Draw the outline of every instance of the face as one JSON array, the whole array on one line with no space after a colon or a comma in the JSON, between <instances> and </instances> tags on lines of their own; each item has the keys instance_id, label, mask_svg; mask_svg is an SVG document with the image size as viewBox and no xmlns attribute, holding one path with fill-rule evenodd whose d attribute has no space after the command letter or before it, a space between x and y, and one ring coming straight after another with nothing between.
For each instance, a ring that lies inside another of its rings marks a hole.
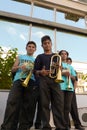
<instances>
[{"instance_id":1,"label":"face","mask_svg":"<svg viewBox=\"0 0 87 130\"><path fill-rule=\"evenodd\" d=\"M45 52L51 51L52 47L52 44L50 40L45 40L42 45L43 48Z\"/></svg>"},{"instance_id":2,"label":"face","mask_svg":"<svg viewBox=\"0 0 87 130\"><path fill-rule=\"evenodd\" d=\"M62 61L67 60L67 56L68 58L66 51L62 51L61 56Z\"/></svg>"},{"instance_id":3,"label":"face","mask_svg":"<svg viewBox=\"0 0 87 130\"><path fill-rule=\"evenodd\" d=\"M67 60L67 63L70 64L72 63L71 60Z\"/></svg>"},{"instance_id":4,"label":"face","mask_svg":"<svg viewBox=\"0 0 87 130\"><path fill-rule=\"evenodd\" d=\"M33 55L36 50L36 48L34 44L29 44L26 48L27 54L29 55Z\"/></svg>"}]
</instances>

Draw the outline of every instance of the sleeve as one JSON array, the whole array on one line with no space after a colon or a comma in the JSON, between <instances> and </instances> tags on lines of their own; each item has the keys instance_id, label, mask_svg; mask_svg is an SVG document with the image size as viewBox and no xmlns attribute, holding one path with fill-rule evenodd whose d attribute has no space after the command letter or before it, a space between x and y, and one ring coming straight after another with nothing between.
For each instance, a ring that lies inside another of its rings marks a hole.
<instances>
[{"instance_id":1,"label":"sleeve","mask_svg":"<svg viewBox=\"0 0 87 130\"><path fill-rule=\"evenodd\" d=\"M77 72L75 70L76 74L76 77L75 78L77 82L78 80Z\"/></svg>"},{"instance_id":2,"label":"sleeve","mask_svg":"<svg viewBox=\"0 0 87 130\"><path fill-rule=\"evenodd\" d=\"M76 72L72 66L70 67L71 69L71 75L76 77L76 75L77 77Z\"/></svg>"},{"instance_id":3,"label":"sleeve","mask_svg":"<svg viewBox=\"0 0 87 130\"><path fill-rule=\"evenodd\" d=\"M41 60L40 55L38 55L35 60L34 65L34 71L41 70Z\"/></svg>"}]
</instances>

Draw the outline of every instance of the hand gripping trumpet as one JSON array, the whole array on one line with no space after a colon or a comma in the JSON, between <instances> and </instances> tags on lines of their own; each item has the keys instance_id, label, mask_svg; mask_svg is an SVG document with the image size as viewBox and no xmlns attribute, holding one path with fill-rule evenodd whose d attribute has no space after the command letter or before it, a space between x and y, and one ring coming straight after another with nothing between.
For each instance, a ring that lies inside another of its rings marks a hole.
<instances>
[{"instance_id":1,"label":"hand gripping trumpet","mask_svg":"<svg viewBox=\"0 0 87 130\"><path fill-rule=\"evenodd\" d=\"M72 87L70 85L70 79L71 81L70 76L68 76L68 85L66 89L68 90L72 90Z\"/></svg>"},{"instance_id":2,"label":"hand gripping trumpet","mask_svg":"<svg viewBox=\"0 0 87 130\"><path fill-rule=\"evenodd\" d=\"M55 78L55 82L61 83L65 81L62 80L61 68L60 70L61 62L61 56L56 53L57 54L54 54L51 58L50 68L50 72L49 77L51 78Z\"/></svg>"},{"instance_id":3,"label":"hand gripping trumpet","mask_svg":"<svg viewBox=\"0 0 87 130\"><path fill-rule=\"evenodd\" d=\"M72 88L70 84L71 80L70 76L68 76L67 79L67 85L66 90L72 90ZM63 68L62 72L69 72L70 74L70 72L69 68Z\"/></svg>"},{"instance_id":4,"label":"hand gripping trumpet","mask_svg":"<svg viewBox=\"0 0 87 130\"><path fill-rule=\"evenodd\" d=\"M26 67L26 68L30 68L28 70L28 74L25 80L23 81L22 79L23 83L22 81L22 86L27 87L28 85L28 83L32 75L32 72L34 67L34 63L32 62L28 62L30 63L25 63ZM27 72L22 72L22 74L25 74Z\"/></svg>"},{"instance_id":5,"label":"hand gripping trumpet","mask_svg":"<svg viewBox=\"0 0 87 130\"><path fill-rule=\"evenodd\" d=\"M68 83L67 82L68 85L66 89L68 90L72 90L72 88L70 84L71 80L70 76L67 77ZM68 70L67 68L68 72L70 72L69 68Z\"/></svg>"}]
</instances>

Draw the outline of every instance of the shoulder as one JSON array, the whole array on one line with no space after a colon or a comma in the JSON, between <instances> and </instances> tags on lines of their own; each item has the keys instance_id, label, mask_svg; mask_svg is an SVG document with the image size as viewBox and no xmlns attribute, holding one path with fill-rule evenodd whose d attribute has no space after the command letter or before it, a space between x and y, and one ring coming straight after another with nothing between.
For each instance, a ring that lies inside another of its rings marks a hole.
<instances>
[{"instance_id":1,"label":"shoulder","mask_svg":"<svg viewBox=\"0 0 87 130\"><path fill-rule=\"evenodd\" d=\"M37 55L36 59L37 58L41 58L44 57L44 53Z\"/></svg>"},{"instance_id":2,"label":"shoulder","mask_svg":"<svg viewBox=\"0 0 87 130\"><path fill-rule=\"evenodd\" d=\"M68 67L67 63L63 62L62 63L62 67L63 65L66 69Z\"/></svg>"},{"instance_id":3,"label":"shoulder","mask_svg":"<svg viewBox=\"0 0 87 130\"><path fill-rule=\"evenodd\" d=\"M19 54L18 57L19 58L25 57L25 55L21 54Z\"/></svg>"},{"instance_id":4,"label":"shoulder","mask_svg":"<svg viewBox=\"0 0 87 130\"><path fill-rule=\"evenodd\" d=\"M72 65L69 64L69 68L74 70L75 71Z\"/></svg>"}]
</instances>

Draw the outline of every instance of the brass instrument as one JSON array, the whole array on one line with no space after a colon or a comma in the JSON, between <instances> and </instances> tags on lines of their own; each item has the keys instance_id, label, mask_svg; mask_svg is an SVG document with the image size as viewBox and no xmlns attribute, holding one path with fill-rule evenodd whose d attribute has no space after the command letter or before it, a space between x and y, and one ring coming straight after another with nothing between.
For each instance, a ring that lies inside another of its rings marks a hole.
<instances>
[{"instance_id":1,"label":"brass instrument","mask_svg":"<svg viewBox=\"0 0 87 130\"><path fill-rule=\"evenodd\" d=\"M22 86L27 87L28 85L28 83L31 77L32 73L32 71L30 71L28 75L24 81L22 82Z\"/></svg>"},{"instance_id":2,"label":"brass instrument","mask_svg":"<svg viewBox=\"0 0 87 130\"><path fill-rule=\"evenodd\" d=\"M69 75L67 78L67 86L66 90L72 90L72 87L70 85L71 79ZM65 68L63 68L62 72L70 72L68 68L63 69Z\"/></svg>"},{"instance_id":3,"label":"brass instrument","mask_svg":"<svg viewBox=\"0 0 87 130\"><path fill-rule=\"evenodd\" d=\"M66 89L68 90L72 90L72 87L70 85L70 80L71 80L69 75L68 80L68 85Z\"/></svg>"},{"instance_id":4,"label":"brass instrument","mask_svg":"<svg viewBox=\"0 0 87 130\"><path fill-rule=\"evenodd\" d=\"M21 76L24 74L28 73L28 74L25 80L22 80L21 78L22 83L22 86L27 87L28 85L28 83L31 77L34 65L34 63L29 61L29 62L23 64L27 67L25 68L27 68L25 72L24 70L21 74Z\"/></svg>"},{"instance_id":5,"label":"brass instrument","mask_svg":"<svg viewBox=\"0 0 87 130\"><path fill-rule=\"evenodd\" d=\"M62 79L61 68L60 70L61 62L61 56L56 53L56 54L51 57L50 70L50 72L49 77L52 78L56 78L55 81L56 82L60 83L64 82ZM56 61L55 62L55 60L56 60Z\"/></svg>"}]
</instances>

